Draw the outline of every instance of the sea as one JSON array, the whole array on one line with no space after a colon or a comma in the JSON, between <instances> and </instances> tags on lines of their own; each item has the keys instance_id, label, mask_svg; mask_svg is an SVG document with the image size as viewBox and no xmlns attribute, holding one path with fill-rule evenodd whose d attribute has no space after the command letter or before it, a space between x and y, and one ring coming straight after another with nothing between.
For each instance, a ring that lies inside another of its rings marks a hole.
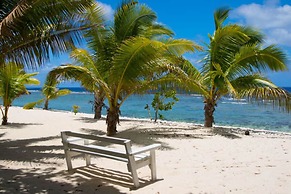
<instances>
[{"instance_id":1,"label":"sea","mask_svg":"<svg viewBox=\"0 0 291 194\"><path fill-rule=\"evenodd\" d=\"M215 120L215 126L224 126L248 128L284 132L291 132L291 113L284 112L273 106L272 103L265 103L263 106L253 102L249 102L245 99L235 99L224 97L218 103L214 114ZM172 110L158 112L163 115L166 121L185 122L189 123L202 124L204 123L203 97L196 94L177 94L179 101L175 103ZM53 110L72 111L72 107L75 105L79 106L79 112L93 114L93 103L94 98L93 94L80 87L70 87L71 94L64 96L62 96L49 102L49 108ZM134 95L128 98L121 107L121 116L124 117L138 119L151 119L154 115L154 111L151 105L154 95L155 94L146 94L144 95ZM43 98L41 91L41 88L29 88L30 95L23 95L13 101L13 106L19 106L21 107L27 103L37 101ZM291 87L286 87L285 89L291 92ZM148 103L150 110L144 109ZM101 114L106 115L105 107ZM42 104L36 107L43 108L43 104Z\"/></svg>"}]
</instances>

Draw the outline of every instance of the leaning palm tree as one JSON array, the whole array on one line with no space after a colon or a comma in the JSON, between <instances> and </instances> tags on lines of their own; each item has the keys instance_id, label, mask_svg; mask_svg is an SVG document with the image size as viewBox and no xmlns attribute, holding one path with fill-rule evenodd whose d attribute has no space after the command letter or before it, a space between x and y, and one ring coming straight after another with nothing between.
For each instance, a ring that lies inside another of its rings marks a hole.
<instances>
[{"instance_id":1,"label":"leaning palm tree","mask_svg":"<svg viewBox=\"0 0 291 194\"><path fill-rule=\"evenodd\" d=\"M25 85L29 84L33 84L38 85L39 83L40 82L36 79L31 77L36 75L38 73L29 73L31 74L25 73L25 72L22 67L15 63L10 62L10 63L5 64L4 66L0 68L0 97L2 98L3 102L3 108L0 107L2 115L2 125L6 125L8 121L8 112L9 108L12 104L13 100L20 96L24 94L28 94L28 92L26 89Z\"/></svg>"},{"instance_id":2,"label":"leaning palm tree","mask_svg":"<svg viewBox=\"0 0 291 194\"><path fill-rule=\"evenodd\" d=\"M259 100L266 99L271 100L280 107L284 107L290 110L290 95L284 90L278 87L265 77L261 73L267 70L276 71L282 71L287 69L285 64L286 58L285 54L275 45L271 45L266 47L262 47L263 35L255 29L234 24L223 25L224 21L228 18L229 9L222 8L217 10L214 15L215 27L215 32L210 38L210 42L206 51L206 57L202 60L204 63L200 72L190 64L184 64L184 69L188 76L184 81L189 88L200 93L204 96L204 103L205 127L212 127L214 122L214 112L219 99L223 96L229 95L236 98L246 98L250 100ZM197 91L196 85L200 85Z\"/></svg>"},{"instance_id":3,"label":"leaning palm tree","mask_svg":"<svg viewBox=\"0 0 291 194\"><path fill-rule=\"evenodd\" d=\"M92 0L19 0L1 0L0 5L0 65L4 65L6 61L14 62L18 64L22 64L28 67L34 68L39 66L52 55L57 55L61 52L66 52L75 44L82 40L80 30L88 28L87 22L80 17L85 8L91 6Z\"/></svg>"},{"instance_id":4,"label":"leaning palm tree","mask_svg":"<svg viewBox=\"0 0 291 194\"><path fill-rule=\"evenodd\" d=\"M53 79L58 79L61 77L65 79L73 78L80 81L85 88L89 88L92 91L99 91L98 96L105 96L108 101L109 107L107 111L107 135L113 135L117 132L116 127L119 120L120 108L124 102L130 95L138 93L141 94L150 89L155 88L159 84L170 82L172 78L169 70L175 70L174 65L178 57L187 52L199 47L190 41L181 39L177 40L168 37L173 33L163 26L156 23L156 14L147 7L132 1L124 1L115 13L114 21L112 27L106 28L102 31L97 29L88 33L89 47L94 51L93 55L87 51L80 49L73 51L71 56L79 66L69 64L55 68L48 75Z\"/></svg>"}]
</instances>

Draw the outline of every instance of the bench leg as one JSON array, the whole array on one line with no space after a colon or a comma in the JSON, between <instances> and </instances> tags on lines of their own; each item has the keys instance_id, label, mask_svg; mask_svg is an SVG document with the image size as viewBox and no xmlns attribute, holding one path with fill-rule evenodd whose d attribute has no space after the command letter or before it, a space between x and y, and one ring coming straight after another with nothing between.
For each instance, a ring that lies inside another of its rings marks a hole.
<instances>
[{"instance_id":1,"label":"bench leg","mask_svg":"<svg viewBox=\"0 0 291 194\"><path fill-rule=\"evenodd\" d=\"M138 188L139 186L139 181L137 173L137 170L135 169L131 169L132 179L133 179L134 187Z\"/></svg>"},{"instance_id":2,"label":"bench leg","mask_svg":"<svg viewBox=\"0 0 291 194\"><path fill-rule=\"evenodd\" d=\"M67 141L68 137L66 134L66 132L61 132L62 144L63 142L65 156L66 160L67 167L69 171L72 170L71 154L71 152L69 150Z\"/></svg>"},{"instance_id":3,"label":"bench leg","mask_svg":"<svg viewBox=\"0 0 291 194\"><path fill-rule=\"evenodd\" d=\"M72 166L71 155L70 151L66 150L65 149L65 154L66 162L68 170L68 171L72 170Z\"/></svg>"},{"instance_id":4,"label":"bench leg","mask_svg":"<svg viewBox=\"0 0 291 194\"><path fill-rule=\"evenodd\" d=\"M129 161L128 166L130 171L132 175L132 179L134 184L134 187L138 188L139 186L139 181L138 177L136 164L134 160L134 157L132 156L129 157Z\"/></svg>"},{"instance_id":5,"label":"bench leg","mask_svg":"<svg viewBox=\"0 0 291 194\"><path fill-rule=\"evenodd\" d=\"M86 154L85 153L86 166L89 166L91 163L91 159L90 155ZM84 145L88 145L89 144L89 140L84 140Z\"/></svg>"},{"instance_id":6,"label":"bench leg","mask_svg":"<svg viewBox=\"0 0 291 194\"><path fill-rule=\"evenodd\" d=\"M150 152L150 164L149 166L151 170L151 178L153 181L157 179L156 168L156 163L155 152L156 151L152 150Z\"/></svg>"},{"instance_id":7,"label":"bench leg","mask_svg":"<svg viewBox=\"0 0 291 194\"><path fill-rule=\"evenodd\" d=\"M91 155L85 154L86 166L89 166L91 164L91 160L90 156Z\"/></svg>"}]
</instances>

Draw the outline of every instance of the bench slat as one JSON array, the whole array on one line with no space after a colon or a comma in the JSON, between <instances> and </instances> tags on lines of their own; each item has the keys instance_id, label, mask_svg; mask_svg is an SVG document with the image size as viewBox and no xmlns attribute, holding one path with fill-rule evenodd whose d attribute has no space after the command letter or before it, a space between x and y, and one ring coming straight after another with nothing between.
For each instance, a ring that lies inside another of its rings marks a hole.
<instances>
[{"instance_id":1,"label":"bench slat","mask_svg":"<svg viewBox=\"0 0 291 194\"><path fill-rule=\"evenodd\" d=\"M126 162L127 164L128 160L128 159L123 158L110 155L102 154L100 153L87 151L83 150L76 149L72 149L69 151L73 152L87 154L96 156L105 157L103 158L113 159L119 161Z\"/></svg>"},{"instance_id":2,"label":"bench slat","mask_svg":"<svg viewBox=\"0 0 291 194\"><path fill-rule=\"evenodd\" d=\"M95 140L100 141L111 143L123 145L127 142L131 140L119 138L113 137L101 136L95 135L91 135L79 133L77 133L69 131L64 131L65 135L70 136L77 137L85 139Z\"/></svg>"},{"instance_id":3,"label":"bench slat","mask_svg":"<svg viewBox=\"0 0 291 194\"><path fill-rule=\"evenodd\" d=\"M129 157L126 154L119 151L115 150L114 151L110 149L104 147L92 145L82 145L71 143L69 144L68 145L69 149L75 149L84 150L90 152L97 152L102 154L115 156L120 158L124 158L126 159Z\"/></svg>"}]
</instances>

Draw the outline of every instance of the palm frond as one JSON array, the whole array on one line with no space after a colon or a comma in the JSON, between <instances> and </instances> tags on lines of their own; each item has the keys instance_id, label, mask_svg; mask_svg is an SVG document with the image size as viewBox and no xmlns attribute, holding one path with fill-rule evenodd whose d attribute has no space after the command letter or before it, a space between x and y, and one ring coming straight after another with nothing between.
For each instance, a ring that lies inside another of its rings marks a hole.
<instances>
[{"instance_id":1,"label":"palm frond","mask_svg":"<svg viewBox=\"0 0 291 194\"><path fill-rule=\"evenodd\" d=\"M133 38L126 41L121 46L117 52L114 59L113 64L112 75L114 75L114 81L115 79L117 84L120 81L129 83L133 81L140 75L149 71L151 67L153 67L155 59L160 55L161 50L166 50L162 43L145 38L137 37L138 38Z\"/></svg>"},{"instance_id":2,"label":"palm frond","mask_svg":"<svg viewBox=\"0 0 291 194\"><path fill-rule=\"evenodd\" d=\"M80 81L83 86L87 89L91 91L95 91L96 90L101 86L108 95L110 93L106 83L100 78L96 77L96 75L92 75L91 71L85 67L73 65L67 64L69 65L58 66L60 67L55 68L49 72L48 77L47 79L51 80L58 79L65 80L69 80L74 79L72 80Z\"/></svg>"},{"instance_id":3,"label":"palm frond","mask_svg":"<svg viewBox=\"0 0 291 194\"><path fill-rule=\"evenodd\" d=\"M214 16L215 28L216 30L222 27L223 22L228 18L229 13L230 9L223 7L225 8L220 8L215 11Z\"/></svg>"},{"instance_id":4,"label":"palm frond","mask_svg":"<svg viewBox=\"0 0 291 194\"><path fill-rule=\"evenodd\" d=\"M80 20L76 20L84 9L91 5L91 0L61 0L56 3L54 0L45 0L41 1L35 0L29 1L14 1L8 4L9 9L1 9L2 13L0 23L0 60L13 61L19 64L23 64L29 67L35 67L41 65L45 60L49 59L50 53L57 54L60 52L64 52L71 48L75 44L80 42L82 37L80 32L82 28L86 28L86 23L84 23ZM3 0L6 5L8 0Z\"/></svg>"},{"instance_id":5,"label":"palm frond","mask_svg":"<svg viewBox=\"0 0 291 194\"><path fill-rule=\"evenodd\" d=\"M255 72L259 72L271 70L272 71L282 71L287 69L286 62L286 56L282 50L277 47L273 45L267 47L263 49L260 48L260 46L256 45L251 46L247 45L242 47L241 48L236 54L231 65L229 67L226 72L227 75L233 79L237 76L241 76L254 73Z\"/></svg>"},{"instance_id":6,"label":"palm frond","mask_svg":"<svg viewBox=\"0 0 291 194\"><path fill-rule=\"evenodd\" d=\"M236 89L237 87L238 94L238 98L246 98L250 101L255 101L263 103L267 101L264 100L270 101L276 106L280 108L289 112L291 107L291 94L287 92L287 91L283 89L278 87L268 79L264 77L259 74L252 74L254 75L249 75L240 77L233 81L232 82Z\"/></svg>"},{"instance_id":7,"label":"palm frond","mask_svg":"<svg viewBox=\"0 0 291 194\"><path fill-rule=\"evenodd\" d=\"M146 6L145 5L141 5L134 1L129 1L126 3L121 5L117 10L115 14L114 25L114 32L117 42L121 43L124 40L132 36L136 36L141 31L143 27L147 26L152 25L154 20L156 20L156 14Z\"/></svg>"},{"instance_id":8,"label":"palm frond","mask_svg":"<svg viewBox=\"0 0 291 194\"><path fill-rule=\"evenodd\" d=\"M35 106L40 105L44 102L44 99L41 99L35 102L31 102L24 105L23 108L24 109L28 110L29 109L33 109Z\"/></svg>"},{"instance_id":9,"label":"palm frond","mask_svg":"<svg viewBox=\"0 0 291 194\"><path fill-rule=\"evenodd\" d=\"M10 62L3 65L0 69L0 96L2 97L4 106L10 106L13 100L23 94L27 94L28 92L26 89L25 85L28 84L39 84L38 80L34 78L31 77L37 74L37 73L26 74L22 67L17 65L16 63Z\"/></svg>"},{"instance_id":10,"label":"palm frond","mask_svg":"<svg viewBox=\"0 0 291 194\"><path fill-rule=\"evenodd\" d=\"M164 26L164 25L157 24L153 24L153 25L145 27L144 26L144 30L141 31L140 35L146 37L150 39L158 38L160 37L167 36L172 37L174 35L173 31L172 31Z\"/></svg>"},{"instance_id":11,"label":"palm frond","mask_svg":"<svg viewBox=\"0 0 291 194\"><path fill-rule=\"evenodd\" d=\"M282 110L288 112L290 112L291 108L291 94L289 93L285 90L281 88L265 87L257 87L259 88L254 88L249 90L241 91L241 94L246 97L250 101L255 101L259 103L263 104L269 101L269 102L273 103L273 107L277 107Z\"/></svg>"},{"instance_id":12,"label":"palm frond","mask_svg":"<svg viewBox=\"0 0 291 194\"><path fill-rule=\"evenodd\" d=\"M168 52L171 54L169 55L180 56L186 53L187 52L193 52L196 50L202 50L202 47L196 44L192 41L184 39L169 39L162 41L165 45L167 49L167 53Z\"/></svg>"},{"instance_id":13,"label":"palm frond","mask_svg":"<svg viewBox=\"0 0 291 194\"><path fill-rule=\"evenodd\" d=\"M287 60L287 56L286 55L281 49L274 45L271 45L257 52L258 59L260 62L260 66L256 67L274 71L282 71L287 70L287 66L285 65Z\"/></svg>"},{"instance_id":14,"label":"palm frond","mask_svg":"<svg viewBox=\"0 0 291 194\"><path fill-rule=\"evenodd\" d=\"M109 29L106 29L106 24L103 11L99 4L100 3L95 3L91 6L93 7L88 8L86 12L84 17L90 25L91 26L92 26L89 31L88 29L85 34L85 37L87 41L88 45L88 47L92 50L100 52L105 49L107 45L105 40L109 33Z\"/></svg>"},{"instance_id":15,"label":"palm frond","mask_svg":"<svg viewBox=\"0 0 291 194\"><path fill-rule=\"evenodd\" d=\"M89 69L90 70L92 70L94 68L95 64L90 53L87 50L83 49L76 49L71 52L70 56L74 61L76 64L77 65L81 65Z\"/></svg>"},{"instance_id":16,"label":"palm frond","mask_svg":"<svg viewBox=\"0 0 291 194\"><path fill-rule=\"evenodd\" d=\"M57 97L67 95L71 93L72 92L68 89L60 89L62 90L58 90L56 94Z\"/></svg>"}]
</instances>

